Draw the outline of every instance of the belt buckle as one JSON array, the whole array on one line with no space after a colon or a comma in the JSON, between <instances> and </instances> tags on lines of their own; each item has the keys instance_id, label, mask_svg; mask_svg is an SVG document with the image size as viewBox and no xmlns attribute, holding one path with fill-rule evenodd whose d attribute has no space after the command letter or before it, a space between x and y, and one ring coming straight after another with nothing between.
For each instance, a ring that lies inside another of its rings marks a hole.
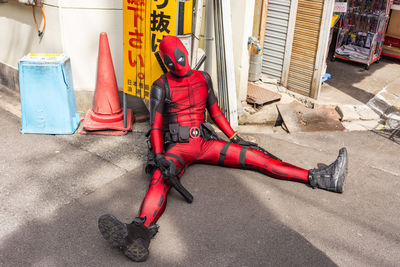
<instances>
[{"instance_id":1,"label":"belt buckle","mask_svg":"<svg viewBox=\"0 0 400 267\"><path fill-rule=\"evenodd\" d=\"M200 129L197 127L192 127L191 129L190 127L189 134L191 138L198 138L200 135Z\"/></svg>"}]
</instances>

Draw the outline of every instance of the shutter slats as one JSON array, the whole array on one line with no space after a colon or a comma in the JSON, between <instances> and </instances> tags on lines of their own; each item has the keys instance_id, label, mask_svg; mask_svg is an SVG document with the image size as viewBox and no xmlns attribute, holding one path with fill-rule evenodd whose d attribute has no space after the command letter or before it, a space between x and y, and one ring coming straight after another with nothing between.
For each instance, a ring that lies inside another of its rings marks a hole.
<instances>
[{"instance_id":1,"label":"shutter slats","mask_svg":"<svg viewBox=\"0 0 400 267\"><path fill-rule=\"evenodd\" d=\"M317 54L319 34L323 9L324 0L298 0L297 12L294 33L288 79L287 85L289 90L292 90L307 96L310 96L311 91L311 87L314 71L316 54Z\"/></svg>"},{"instance_id":2,"label":"shutter slats","mask_svg":"<svg viewBox=\"0 0 400 267\"><path fill-rule=\"evenodd\" d=\"M286 43L288 22L289 18L290 5L291 1L289 0L268 0L268 6L266 28L263 54L262 63L262 73L267 75L280 81L281 80L283 64L284 55Z\"/></svg>"}]
</instances>

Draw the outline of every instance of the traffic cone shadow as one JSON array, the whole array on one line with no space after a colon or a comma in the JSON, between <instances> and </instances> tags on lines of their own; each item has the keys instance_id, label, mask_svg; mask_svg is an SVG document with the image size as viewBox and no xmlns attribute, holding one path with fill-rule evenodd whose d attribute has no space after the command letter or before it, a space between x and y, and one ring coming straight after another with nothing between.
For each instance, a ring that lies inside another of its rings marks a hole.
<instances>
[{"instance_id":1,"label":"traffic cone shadow","mask_svg":"<svg viewBox=\"0 0 400 267\"><path fill-rule=\"evenodd\" d=\"M97 78L95 92L93 102L93 107L87 112L83 122L83 129L80 134L86 134L119 135L124 135L132 129L132 120L134 117L131 109L127 109L126 127L124 127L124 113L121 107L120 102L117 83L110 50L108 40L107 34L103 32L100 35L98 59L97 72Z\"/></svg>"}]
</instances>

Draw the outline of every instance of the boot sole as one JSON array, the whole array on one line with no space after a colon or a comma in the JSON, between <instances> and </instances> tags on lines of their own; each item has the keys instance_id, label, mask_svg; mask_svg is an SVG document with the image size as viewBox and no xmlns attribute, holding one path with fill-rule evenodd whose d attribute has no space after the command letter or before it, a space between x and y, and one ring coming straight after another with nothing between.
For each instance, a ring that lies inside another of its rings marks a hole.
<instances>
[{"instance_id":1,"label":"boot sole","mask_svg":"<svg viewBox=\"0 0 400 267\"><path fill-rule=\"evenodd\" d=\"M339 151L339 156L337 157L341 157L343 158L341 166L339 167L340 169L340 173L339 171L338 178L336 188L336 192L341 193L343 193L345 178L347 176L348 166L348 158L347 149L345 148L341 148Z\"/></svg>"},{"instance_id":2,"label":"boot sole","mask_svg":"<svg viewBox=\"0 0 400 267\"><path fill-rule=\"evenodd\" d=\"M149 253L148 249L144 247L135 240L132 244L128 245L123 251L126 256L133 261L140 262L141 262L145 261L148 257Z\"/></svg>"},{"instance_id":3,"label":"boot sole","mask_svg":"<svg viewBox=\"0 0 400 267\"><path fill-rule=\"evenodd\" d=\"M100 232L105 240L109 243L112 248L119 248L131 261L141 262L146 260L149 254L148 249L144 247L136 240L130 244L127 240L128 235L128 231L126 225L111 215L105 214L100 217L98 221L98 227Z\"/></svg>"},{"instance_id":4,"label":"boot sole","mask_svg":"<svg viewBox=\"0 0 400 267\"><path fill-rule=\"evenodd\" d=\"M100 232L105 240L109 243L111 247L116 248L120 248L125 246L126 244L126 238L128 234L127 228L125 224L121 222L113 216L108 214L105 214L100 217L98 221L98 227Z\"/></svg>"}]
</instances>

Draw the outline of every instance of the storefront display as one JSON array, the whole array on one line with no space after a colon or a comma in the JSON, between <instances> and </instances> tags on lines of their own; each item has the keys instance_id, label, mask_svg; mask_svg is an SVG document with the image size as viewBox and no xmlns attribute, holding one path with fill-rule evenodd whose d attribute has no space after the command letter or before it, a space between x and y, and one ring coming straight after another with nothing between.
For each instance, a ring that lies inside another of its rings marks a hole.
<instances>
[{"instance_id":1,"label":"storefront display","mask_svg":"<svg viewBox=\"0 0 400 267\"><path fill-rule=\"evenodd\" d=\"M365 64L365 68L369 69L370 64L380 59L385 32L387 24L391 4L392 0L349 0L346 13L341 21L341 22L337 39L334 58L337 58Z\"/></svg>"},{"instance_id":2,"label":"storefront display","mask_svg":"<svg viewBox=\"0 0 400 267\"><path fill-rule=\"evenodd\" d=\"M388 27L385 38L382 55L389 56L391 57L400 59L400 1L398 1L393 4L391 8L392 10L390 16Z\"/></svg>"}]
</instances>

